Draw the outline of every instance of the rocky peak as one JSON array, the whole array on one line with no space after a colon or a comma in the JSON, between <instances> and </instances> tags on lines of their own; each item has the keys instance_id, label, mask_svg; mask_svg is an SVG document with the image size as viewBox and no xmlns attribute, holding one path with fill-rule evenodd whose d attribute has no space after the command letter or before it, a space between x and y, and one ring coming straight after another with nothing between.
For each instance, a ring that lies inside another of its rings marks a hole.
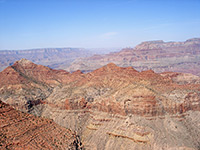
<instances>
[{"instance_id":1,"label":"rocky peak","mask_svg":"<svg viewBox=\"0 0 200 150\"><path fill-rule=\"evenodd\" d=\"M185 45L191 45L194 44L192 45L197 44L199 45L200 43L200 38L191 38L193 39L189 39L185 41Z\"/></svg>"},{"instance_id":2,"label":"rocky peak","mask_svg":"<svg viewBox=\"0 0 200 150\"><path fill-rule=\"evenodd\" d=\"M75 75L79 75L83 74L81 70L76 70L78 71L75 71L71 74Z\"/></svg>"},{"instance_id":3,"label":"rocky peak","mask_svg":"<svg viewBox=\"0 0 200 150\"><path fill-rule=\"evenodd\" d=\"M32 64L32 62L31 61L24 58L22 58L22 59L16 62L16 63L21 65L24 66L28 64Z\"/></svg>"},{"instance_id":4,"label":"rocky peak","mask_svg":"<svg viewBox=\"0 0 200 150\"><path fill-rule=\"evenodd\" d=\"M105 67L111 69L115 69L119 68L116 64L112 63L107 64Z\"/></svg>"},{"instance_id":5,"label":"rocky peak","mask_svg":"<svg viewBox=\"0 0 200 150\"><path fill-rule=\"evenodd\" d=\"M149 41L143 42L135 47L134 49L136 50L149 49L156 49L160 48L160 46L165 42L161 40L157 40L155 41Z\"/></svg>"},{"instance_id":6,"label":"rocky peak","mask_svg":"<svg viewBox=\"0 0 200 150\"><path fill-rule=\"evenodd\" d=\"M143 42L135 47L134 49L137 50L145 50L150 49L148 50L155 49L160 49L171 48L183 46L189 46L195 44L200 44L200 38L194 38L192 39L187 40L184 42L172 42L174 41L169 42L165 42L161 40L153 41L149 41Z\"/></svg>"},{"instance_id":7,"label":"rocky peak","mask_svg":"<svg viewBox=\"0 0 200 150\"><path fill-rule=\"evenodd\" d=\"M155 78L159 76L159 75L152 70L150 69L151 70L147 70L143 71L140 73L142 76L153 77Z\"/></svg>"},{"instance_id":8,"label":"rocky peak","mask_svg":"<svg viewBox=\"0 0 200 150\"><path fill-rule=\"evenodd\" d=\"M63 70L56 70L46 67L47 66L38 65L34 63L29 60L25 59L20 59L22 60L17 61L11 66L6 69L0 73L0 77L6 79L5 77L6 75L8 79L9 77L9 80L1 81L0 83L2 83L6 84L6 82L10 83L12 80L12 83L20 84L26 82L41 84L45 84L53 86L56 86L62 82L66 81L67 83L68 75L71 74ZM78 72L77 72L76 74L82 74ZM4 86L2 85L4 84L0 85L0 86ZM11 79L14 78L15 80Z\"/></svg>"},{"instance_id":9,"label":"rocky peak","mask_svg":"<svg viewBox=\"0 0 200 150\"><path fill-rule=\"evenodd\" d=\"M119 67L115 64L113 63L108 63L108 64L100 68L99 69L99 70L104 72L107 73L119 72L119 70L123 69ZM97 70L98 70L98 69L97 68Z\"/></svg>"},{"instance_id":10,"label":"rocky peak","mask_svg":"<svg viewBox=\"0 0 200 150\"><path fill-rule=\"evenodd\" d=\"M108 74L112 74L114 72L118 72L121 68L116 65L113 63L108 63L108 64L98 69L94 70L91 74L99 76L99 75Z\"/></svg>"},{"instance_id":11,"label":"rocky peak","mask_svg":"<svg viewBox=\"0 0 200 150\"><path fill-rule=\"evenodd\" d=\"M143 42L140 44L160 44L165 42L162 40L153 40L155 41L149 41Z\"/></svg>"},{"instance_id":12,"label":"rocky peak","mask_svg":"<svg viewBox=\"0 0 200 150\"><path fill-rule=\"evenodd\" d=\"M200 38L194 38L186 40L186 42L199 42L200 44Z\"/></svg>"},{"instance_id":13,"label":"rocky peak","mask_svg":"<svg viewBox=\"0 0 200 150\"><path fill-rule=\"evenodd\" d=\"M141 73L148 74L155 74L155 72L154 71L150 69L151 70L146 70L141 72Z\"/></svg>"}]
</instances>

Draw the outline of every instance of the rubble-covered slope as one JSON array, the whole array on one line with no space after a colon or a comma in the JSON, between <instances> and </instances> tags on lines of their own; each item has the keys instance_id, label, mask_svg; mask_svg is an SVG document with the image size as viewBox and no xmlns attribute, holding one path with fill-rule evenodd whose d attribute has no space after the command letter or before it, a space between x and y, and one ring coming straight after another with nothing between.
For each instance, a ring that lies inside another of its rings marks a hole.
<instances>
[{"instance_id":1,"label":"rubble-covered slope","mask_svg":"<svg viewBox=\"0 0 200 150\"><path fill-rule=\"evenodd\" d=\"M42 149L40 150L51 149L75 149L73 150L81 149L81 143L78 136L74 134L71 130L65 128L58 125L51 120L37 117L29 114L23 113L14 109L10 106L0 101L0 149L4 150L9 149L30 149L35 150Z\"/></svg>"}]
</instances>

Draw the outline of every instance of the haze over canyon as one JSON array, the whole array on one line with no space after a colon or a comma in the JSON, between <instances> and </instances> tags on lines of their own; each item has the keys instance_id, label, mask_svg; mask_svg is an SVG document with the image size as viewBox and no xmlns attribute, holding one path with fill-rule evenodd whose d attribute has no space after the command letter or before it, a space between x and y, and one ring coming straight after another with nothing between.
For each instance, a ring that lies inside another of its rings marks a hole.
<instances>
[{"instance_id":1,"label":"haze over canyon","mask_svg":"<svg viewBox=\"0 0 200 150\"><path fill-rule=\"evenodd\" d=\"M0 150L200 150L200 13L200 0L0 0Z\"/></svg>"},{"instance_id":2,"label":"haze over canyon","mask_svg":"<svg viewBox=\"0 0 200 150\"><path fill-rule=\"evenodd\" d=\"M173 42L153 41L143 42L133 48L125 48L120 51L116 52L112 52L107 54L99 54L93 55L98 52L87 49L79 48L48 48L44 49L22 50L10 50L0 51L0 70L2 70L16 61L20 59L25 58L34 62L35 63L47 66L54 69L62 69L71 72L78 70L85 72L89 72L101 67L111 62L115 63L119 66L124 67L132 66L139 71L151 69L158 73L167 71L171 71L187 73L191 73L195 75L200 75L200 38L193 38L187 40L183 42ZM98 49L99 53L102 49Z\"/></svg>"}]
</instances>

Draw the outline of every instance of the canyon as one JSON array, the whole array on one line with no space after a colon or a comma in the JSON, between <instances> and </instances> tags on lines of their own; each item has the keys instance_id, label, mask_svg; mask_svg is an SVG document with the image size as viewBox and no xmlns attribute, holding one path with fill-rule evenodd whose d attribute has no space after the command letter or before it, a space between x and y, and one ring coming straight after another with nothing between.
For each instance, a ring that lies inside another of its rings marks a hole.
<instances>
[{"instance_id":1,"label":"canyon","mask_svg":"<svg viewBox=\"0 0 200 150\"><path fill-rule=\"evenodd\" d=\"M21 59L5 69L0 74L0 99L16 109L39 117L43 117L51 119L56 123L75 132L80 138L81 143L85 149L97 150L124 149L134 149L141 150L145 149L154 150L158 149L189 150L198 150L200 146L199 140L200 136L200 77L196 75L185 73L167 72L157 73L152 70L139 71L130 66L128 67L121 67L113 63L109 63L88 73L83 73L79 70L75 71L71 73L64 70L55 70L42 65L38 65L26 59ZM155 48L153 44L152 48Z\"/></svg>"},{"instance_id":2,"label":"canyon","mask_svg":"<svg viewBox=\"0 0 200 150\"><path fill-rule=\"evenodd\" d=\"M169 71L187 73L191 73L200 76L200 38L192 38L194 39L189 39L183 42L165 42L161 40L155 41L151 41L143 42L133 48L125 48L118 52L113 52L108 54L100 55L94 55L90 57L82 58L77 59L71 63L71 65L67 67L62 69L69 71L81 70L84 72L89 72L96 69L101 67L111 62L112 62L119 66L124 67L132 66L134 68L139 71L147 70L150 69L158 73Z\"/></svg>"},{"instance_id":3,"label":"canyon","mask_svg":"<svg viewBox=\"0 0 200 150\"><path fill-rule=\"evenodd\" d=\"M0 71L13 64L14 62L23 58L25 58L37 64L39 64L51 67L52 68L59 68L63 65L66 67L68 67L76 58L90 56L93 54L91 51L81 48L39 48L41 49L37 49L19 50L1 50L0 53Z\"/></svg>"},{"instance_id":4,"label":"canyon","mask_svg":"<svg viewBox=\"0 0 200 150\"><path fill-rule=\"evenodd\" d=\"M86 49L82 48L43 48L39 49L19 50L8 50L0 51L0 71L11 65L16 61L25 58L37 64L44 65L57 70L61 69L69 72L73 72L77 70L87 73L99 68L110 63L114 63L121 67L127 67L131 66L138 71L148 70L150 69L158 73L169 71L174 72L190 73L196 75L200 76L200 38L193 38L182 42L165 42L161 40L153 41L149 41L143 42L137 45L133 48L124 48L120 51L119 48L104 48L94 49L90 48Z\"/></svg>"}]
</instances>

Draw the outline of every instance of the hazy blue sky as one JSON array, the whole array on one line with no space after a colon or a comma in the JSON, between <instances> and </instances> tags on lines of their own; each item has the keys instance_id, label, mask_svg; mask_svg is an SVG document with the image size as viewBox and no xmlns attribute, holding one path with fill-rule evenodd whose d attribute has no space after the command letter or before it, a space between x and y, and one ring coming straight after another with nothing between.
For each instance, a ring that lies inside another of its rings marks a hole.
<instances>
[{"instance_id":1,"label":"hazy blue sky","mask_svg":"<svg viewBox=\"0 0 200 150\"><path fill-rule=\"evenodd\" d=\"M200 37L200 0L0 0L0 49L23 49L49 47L83 47L87 48L110 47L133 47L142 41L163 39L165 41L181 41L195 37Z\"/></svg>"}]
</instances>

